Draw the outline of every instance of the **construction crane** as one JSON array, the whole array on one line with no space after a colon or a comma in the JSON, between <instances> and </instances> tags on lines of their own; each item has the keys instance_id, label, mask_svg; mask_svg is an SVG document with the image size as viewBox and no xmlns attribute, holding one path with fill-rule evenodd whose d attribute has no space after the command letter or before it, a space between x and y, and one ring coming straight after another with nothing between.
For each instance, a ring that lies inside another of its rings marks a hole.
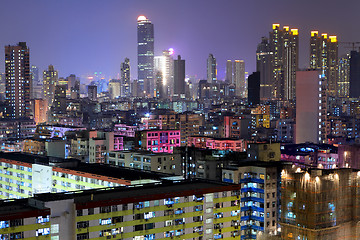
<instances>
[{"instance_id":1,"label":"construction crane","mask_svg":"<svg viewBox=\"0 0 360 240\"><path fill-rule=\"evenodd\" d=\"M345 48L352 48L353 51L355 51L355 45L359 46L359 52L360 50L360 42L339 42L339 44L346 45L351 45Z\"/></svg>"}]
</instances>

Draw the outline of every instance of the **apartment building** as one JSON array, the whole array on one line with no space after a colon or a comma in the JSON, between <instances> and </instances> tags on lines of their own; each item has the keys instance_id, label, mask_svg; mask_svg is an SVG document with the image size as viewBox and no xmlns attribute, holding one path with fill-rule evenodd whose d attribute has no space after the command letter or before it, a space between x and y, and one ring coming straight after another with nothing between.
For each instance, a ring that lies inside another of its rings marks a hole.
<instances>
[{"instance_id":1,"label":"apartment building","mask_svg":"<svg viewBox=\"0 0 360 240\"><path fill-rule=\"evenodd\" d=\"M280 204L280 181L281 163L277 162L270 163L262 162L245 162L235 166L231 166L227 167L222 170L224 182L235 183L241 187L241 239L259 239L260 236L265 237L275 236L279 234Z\"/></svg>"},{"instance_id":2,"label":"apartment building","mask_svg":"<svg viewBox=\"0 0 360 240\"><path fill-rule=\"evenodd\" d=\"M123 239L128 240L139 239L236 239L240 234L240 193L237 185L204 181L198 181L156 184L128 188L120 187L98 190L88 190L69 193L53 193L37 194L26 202L22 200L16 200L5 204L6 209L0 201L0 234L5 239L12 237L12 239L25 237L37 239L66 239L70 240L91 239ZM10 209L18 208L15 213L11 214Z\"/></svg>"}]
</instances>

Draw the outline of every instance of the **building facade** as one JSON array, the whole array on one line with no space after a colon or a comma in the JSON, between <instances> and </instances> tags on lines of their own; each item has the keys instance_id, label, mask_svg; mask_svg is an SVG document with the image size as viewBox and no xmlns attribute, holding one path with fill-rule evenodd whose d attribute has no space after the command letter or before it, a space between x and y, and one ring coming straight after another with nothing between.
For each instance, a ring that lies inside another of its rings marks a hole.
<instances>
[{"instance_id":1,"label":"building facade","mask_svg":"<svg viewBox=\"0 0 360 240\"><path fill-rule=\"evenodd\" d=\"M5 113L5 117L14 119L21 118L30 117L30 102L32 86L32 81L30 73L30 56L29 49L26 44L26 42L19 42L18 45L12 46L5 46L5 75L6 81L5 86L6 90L5 99L6 104Z\"/></svg>"},{"instance_id":2,"label":"building facade","mask_svg":"<svg viewBox=\"0 0 360 240\"><path fill-rule=\"evenodd\" d=\"M137 32L138 54L138 94L142 96L149 96L154 97L154 27L150 20L143 16L139 16L137 20Z\"/></svg>"}]
</instances>

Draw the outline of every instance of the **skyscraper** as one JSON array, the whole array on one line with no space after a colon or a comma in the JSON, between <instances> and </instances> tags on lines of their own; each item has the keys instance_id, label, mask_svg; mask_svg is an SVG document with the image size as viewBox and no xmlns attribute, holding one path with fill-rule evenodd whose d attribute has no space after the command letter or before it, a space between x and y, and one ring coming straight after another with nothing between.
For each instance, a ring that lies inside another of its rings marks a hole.
<instances>
[{"instance_id":1,"label":"skyscraper","mask_svg":"<svg viewBox=\"0 0 360 240\"><path fill-rule=\"evenodd\" d=\"M337 89L338 85L337 80L338 82L338 45L337 36L330 36L326 33L322 33L320 37L318 31L311 31L310 44L310 69L320 70L325 79L326 86L329 96L337 96L338 91Z\"/></svg>"},{"instance_id":2,"label":"skyscraper","mask_svg":"<svg viewBox=\"0 0 360 240\"><path fill-rule=\"evenodd\" d=\"M242 60L235 60L233 63L233 84L235 84L235 95L239 97L244 98L246 95L245 90L246 92L245 73L245 62Z\"/></svg>"},{"instance_id":3,"label":"skyscraper","mask_svg":"<svg viewBox=\"0 0 360 240\"><path fill-rule=\"evenodd\" d=\"M338 97L344 97L348 98L350 93L349 94L350 80L350 54L345 55L347 56L342 57L339 59L338 76L338 81L337 85L338 85L337 89L338 93Z\"/></svg>"},{"instance_id":4,"label":"skyscraper","mask_svg":"<svg viewBox=\"0 0 360 240\"><path fill-rule=\"evenodd\" d=\"M248 104L252 106L259 104L260 104L260 72L253 72L248 78Z\"/></svg>"},{"instance_id":5,"label":"skyscraper","mask_svg":"<svg viewBox=\"0 0 360 240\"><path fill-rule=\"evenodd\" d=\"M154 96L154 52L154 27L150 20L143 16L139 16L137 20L137 28L138 50L138 75L139 87L138 92L141 96L145 93L146 96Z\"/></svg>"},{"instance_id":6,"label":"skyscraper","mask_svg":"<svg viewBox=\"0 0 360 240\"><path fill-rule=\"evenodd\" d=\"M212 55L214 54L209 54L209 56L207 60L207 82L210 83L215 83L213 82L217 80L217 69L216 58Z\"/></svg>"},{"instance_id":7,"label":"skyscraper","mask_svg":"<svg viewBox=\"0 0 360 240\"><path fill-rule=\"evenodd\" d=\"M233 64L231 60L227 60L226 65L226 73L225 82L229 83L230 84L234 83L231 81L233 81L232 77L233 79L233 67L232 69L233 65L232 67Z\"/></svg>"},{"instance_id":8,"label":"skyscraper","mask_svg":"<svg viewBox=\"0 0 360 240\"><path fill-rule=\"evenodd\" d=\"M97 101L97 86L95 85L88 85L88 98L92 101Z\"/></svg>"},{"instance_id":9,"label":"skyscraper","mask_svg":"<svg viewBox=\"0 0 360 240\"><path fill-rule=\"evenodd\" d=\"M38 84L39 80L39 71L37 67L37 66L32 65L31 68L32 83L34 84Z\"/></svg>"},{"instance_id":10,"label":"skyscraper","mask_svg":"<svg viewBox=\"0 0 360 240\"><path fill-rule=\"evenodd\" d=\"M130 97L131 94L130 89L130 63L128 58L125 58L124 62L122 63L121 64L121 79L122 85L121 96L124 97Z\"/></svg>"},{"instance_id":11,"label":"skyscraper","mask_svg":"<svg viewBox=\"0 0 360 240\"><path fill-rule=\"evenodd\" d=\"M260 74L260 98L265 99L270 99L273 97L272 92L272 85L273 81L272 76L273 72L272 71L272 58L273 52L271 51L269 42L267 38L263 37L261 43L258 45L256 55L256 60L257 58L256 65L256 70L261 73Z\"/></svg>"},{"instance_id":12,"label":"skyscraper","mask_svg":"<svg viewBox=\"0 0 360 240\"><path fill-rule=\"evenodd\" d=\"M318 143L325 139L326 121L326 117L327 113L326 108L326 89L324 85L324 80L322 77L320 70L313 70L309 71L297 71L296 94L296 143L313 142L313 143Z\"/></svg>"},{"instance_id":13,"label":"skyscraper","mask_svg":"<svg viewBox=\"0 0 360 240\"><path fill-rule=\"evenodd\" d=\"M174 93L174 62L173 57L174 51L171 47L169 50L163 50L163 55L161 56L155 56L154 59L154 65L155 71L159 71L162 75L162 79L165 92L169 95L173 95Z\"/></svg>"},{"instance_id":14,"label":"skyscraper","mask_svg":"<svg viewBox=\"0 0 360 240\"><path fill-rule=\"evenodd\" d=\"M156 78L156 93L155 97L159 99L163 99L166 95L165 94L165 88L163 80L162 73L161 71L156 71L155 80Z\"/></svg>"},{"instance_id":15,"label":"skyscraper","mask_svg":"<svg viewBox=\"0 0 360 240\"><path fill-rule=\"evenodd\" d=\"M58 83L58 72L55 70L53 65L49 65L47 71L46 69L43 73L43 85L44 97L47 101L49 106L51 106L53 102L54 99L55 87Z\"/></svg>"},{"instance_id":16,"label":"skyscraper","mask_svg":"<svg viewBox=\"0 0 360 240\"><path fill-rule=\"evenodd\" d=\"M356 51L351 51L350 56L350 97L355 98L359 98L360 96L360 53Z\"/></svg>"},{"instance_id":17,"label":"skyscraper","mask_svg":"<svg viewBox=\"0 0 360 240\"><path fill-rule=\"evenodd\" d=\"M181 59L181 57L179 54L177 60L174 60L174 96L180 97L183 98L185 97L185 60Z\"/></svg>"},{"instance_id":18,"label":"skyscraper","mask_svg":"<svg viewBox=\"0 0 360 240\"><path fill-rule=\"evenodd\" d=\"M15 46L5 46L5 63L6 85L6 95L5 99L6 103L5 116L8 118L17 118L30 117L30 100L32 84L30 72L30 63L29 49L26 45L26 42L20 42Z\"/></svg>"},{"instance_id":19,"label":"skyscraper","mask_svg":"<svg viewBox=\"0 0 360 240\"><path fill-rule=\"evenodd\" d=\"M289 26L284 26L283 29L280 29L280 24L273 24L273 30L270 34L269 42L270 50L273 54L272 55L272 82L272 93L273 97L284 100L291 100L295 99L295 94L296 72L298 68L298 29L292 29L290 30Z\"/></svg>"}]
</instances>

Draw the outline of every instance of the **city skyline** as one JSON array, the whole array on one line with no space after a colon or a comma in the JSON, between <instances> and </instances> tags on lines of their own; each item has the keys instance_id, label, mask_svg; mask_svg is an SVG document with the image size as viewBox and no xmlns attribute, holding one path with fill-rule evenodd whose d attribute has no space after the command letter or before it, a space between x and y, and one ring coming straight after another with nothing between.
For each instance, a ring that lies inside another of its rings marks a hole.
<instances>
[{"instance_id":1,"label":"city skyline","mask_svg":"<svg viewBox=\"0 0 360 240\"><path fill-rule=\"evenodd\" d=\"M317 30L326 32L330 35L337 35L340 42L360 40L360 34L352 30L349 22L356 21L356 7L350 4L344 4L340 6L334 1L326 1L326 11L319 11L324 5L325 1L315 2L290 3L279 0L275 11L268 11L269 7L275 4L264 1L258 2L243 2L227 1L225 5L218 1L207 1L208 6L204 6L202 1L196 2L184 1L180 3L170 3L163 1L154 1L150 2L138 1L131 3L87 1L85 6L84 1L53 3L45 1L36 1L30 2L19 1L2 3L4 7L0 10L1 20L0 26L6 34L0 39L1 46L12 45L26 41L31 53L30 64L38 66L41 73L51 63L59 72L59 76L65 77L73 73L79 76L83 76L97 71L102 72L109 78L117 77L120 73L120 64L126 57L130 58L132 79L137 78L136 37L137 16L144 15L149 18L154 25L155 39L155 56L160 56L165 49L174 48L176 55L180 54L188 63L186 75L196 75L200 79L206 79L206 58L211 52L216 57L218 65L218 79L225 79L225 72L226 60L242 59L246 64L246 71L250 73L255 71L256 46L261 42L261 36L267 36L273 23L278 23L282 26L289 25L299 29L299 64L300 68L308 67L310 30ZM11 18L11 11L5 11L11 8L17 8L17 14L22 18ZM341 18L330 18L326 17L329 13L343 16ZM345 53L343 46L339 46L339 56ZM4 72L4 65L0 65L0 72ZM0 61L4 61L2 53ZM293 14L294 8L298 14ZM13 19L10 23L6 19Z\"/></svg>"}]
</instances>

